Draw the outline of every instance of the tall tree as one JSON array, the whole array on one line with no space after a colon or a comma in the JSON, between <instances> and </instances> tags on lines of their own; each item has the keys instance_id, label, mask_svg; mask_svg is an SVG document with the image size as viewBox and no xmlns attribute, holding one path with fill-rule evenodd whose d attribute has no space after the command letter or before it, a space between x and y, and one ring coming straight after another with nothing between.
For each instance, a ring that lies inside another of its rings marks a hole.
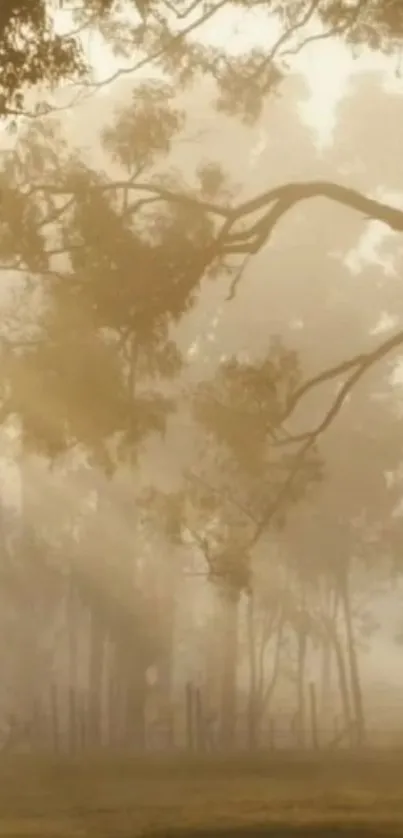
<instances>
[{"instance_id":1,"label":"tall tree","mask_svg":"<svg viewBox=\"0 0 403 838\"><path fill-rule=\"evenodd\" d=\"M221 719L223 746L229 748L235 739L239 617L240 598L243 591L253 597L251 554L270 527L281 525L291 506L303 497L309 485L320 477L320 462L313 451L306 457L299 452L276 451L276 436L281 428L281 419L285 403L298 384L300 372L295 354L285 349L280 343L273 343L265 359L255 363L233 359L222 364L213 380L201 384L195 399L196 416L205 429L204 449L209 446L210 456L204 453L202 467L189 475L197 506L196 527L190 525L190 530L205 557L211 578L216 581L222 602L223 628ZM287 475L293 473L293 484L287 484Z\"/></svg>"}]
</instances>

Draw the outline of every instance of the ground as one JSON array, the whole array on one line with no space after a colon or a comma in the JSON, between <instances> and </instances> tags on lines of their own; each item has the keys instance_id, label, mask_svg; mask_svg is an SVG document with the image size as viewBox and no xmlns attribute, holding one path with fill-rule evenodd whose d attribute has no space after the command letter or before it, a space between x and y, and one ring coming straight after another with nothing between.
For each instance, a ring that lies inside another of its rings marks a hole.
<instances>
[{"instance_id":1,"label":"ground","mask_svg":"<svg viewBox=\"0 0 403 838\"><path fill-rule=\"evenodd\" d=\"M123 759L49 760L42 758L15 757L0 761L0 837L12 838L135 838L139 836L159 836L167 838L221 838L248 838L268 836L282 838L385 838L403 835L403 755L392 755L357 757L304 757L294 756L251 759L233 758L229 760L150 759L145 762Z\"/></svg>"}]
</instances>

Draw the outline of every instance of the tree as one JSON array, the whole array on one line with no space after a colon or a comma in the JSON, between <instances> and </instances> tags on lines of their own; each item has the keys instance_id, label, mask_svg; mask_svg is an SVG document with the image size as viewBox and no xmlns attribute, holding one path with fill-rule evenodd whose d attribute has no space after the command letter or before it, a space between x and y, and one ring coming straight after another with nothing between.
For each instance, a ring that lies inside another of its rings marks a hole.
<instances>
[{"instance_id":1,"label":"tree","mask_svg":"<svg viewBox=\"0 0 403 838\"><path fill-rule=\"evenodd\" d=\"M300 373L296 356L274 341L265 359L258 362L230 360L218 368L215 378L200 385L195 398L195 414L204 431L203 451L210 450L210 456L203 454L203 466L190 471L190 498L194 498L185 526L205 559L210 577L216 583L221 601L222 619L221 734L223 748L231 748L235 740L240 601L242 593L253 596L253 576L252 553L269 528L283 525L290 507L301 499L311 484L320 478L320 464L314 451L305 457L282 449L279 455L276 449L276 435L279 430L284 404L297 386ZM294 473L293 486L284 491L288 473Z\"/></svg>"},{"instance_id":2,"label":"tree","mask_svg":"<svg viewBox=\"0 0 403 838\"><path fill-rule=\"evenodd\" d=\"M110 476L121 466L134 467L143 439L152 432L162 433L174 401L162 391L161 378L170 386L181 369L181 356L169 333L173 322L190 306L203 270L211 236L210 224L197 207L187 213L179 203L158 214L153 201L139 202L146 212L133 223L125 181L121 191L91 196L91 183L101 183L100 175L71 156L61 137L54 136L54 144L49 146L49 128L38 122L30 128L4 172L8 234L2 240L4 262L18 268L22 276L23 298L27 305L3 324L3 414L19 420L24 452L36 452L53 464L63 464L66 455L84 457L87 467L100 468ZM95 746L100 734L102 673L105 669L108 643L115 660L115 680L120 683L127 710L127 736L140 742L144 713L146 668L159 657L140 636L142 594L130 584L134 561L121 569L114 585L109 580L111 568L103 553L109 538L106 532L99 543L100 518L95 518L95 530L84 545L81 531L78 558L74 544L73 521L67 522L66 560L72 562L70 588L79 613L85 611L91 617L90 687L92 712L90 737ZM144 109L119 116L104 138L105 148L133 175L133 168L152 167L159 152L169 151L170 137L180 127L180 113L167 105L167 86L144 85ZM45 179L58 175L61 155L65 161L67 178L82 184L82 201L69 203L35 201L30 209L18 202L20 184L34 171ZM139 127L147 128L149 133L134 157L130 145ZM104 251L100 247L98 227L104 225ZM76 631L76 618L70 615L71 638ZM81 550L88 554L83 567ZM111 508L106 505L103 510L107 518ZM56 537L61 540L61 520ZM128 636L132 638L131 649L127 649Z\"/></svg>"},{"instance_id":3,"label":"tree","mask_svg":"<svg viewBox=\"0 0 403 838\"><path fill-rule=\"evenodd\" d=\"M316 197L386 223L395 232L403 231L403 212L375 194L378 183L361 176L345 186L340 172L281 182L250 198L251 182L241 184L247 195L236 197L229 173L215 161L204 161L197 171L175 172L170 164L172 144L186 127L186 112L175 94L195 94L200 74L211 74L220 112L243 118L248 127L264 112L264 95L280 88L286 51L300 48L313 34L316 14L327 28L316 33L321 38L338 33L355 43L368 44L378 31L378 48L388 49L399 42L398 6L375 3L288 3L281 7L283 34L271 49L236 58L191 40L186 7L174 25L167 3L150 3L142 22L115 19L116 3L84 3L77 25L98 27L117 52L165 73L164 83L155 79L136 87L132 103L120 112L102 136L105 171L72 151L58 126L48 118L35 121L17 137L16 147L5 161L2 173L3 212L0 251L4 268L21 277L19 303L2 322L2 418L18 417L25 450L39 451L52 463L61 463L66 452L83 455L87 465L111 475L127 467L135 484L145 443L167 433L179 404L191 402L194 393L174 337L195 303L205 277L227 283L232 300L245 288L254 257L286 229L296 248L306 244L304 270L314 270L318 288L306 286L300 294L301 272L283 258L277 286L274 276L278 263L269 264L275 307L283 282L284 340L262 362L252 359L222 363L215 377L198 388L195 415L217 459L203 453L203 472L198 468L189 476L183 509L180 494L178 516L185 523L221 590L224 646L222 690L223 742L233 741L236 709L235 690L240 593L246 591L253 608L253 564L270 528L289 521L292 505L303 501L308 483L318 475L318 446L333 484L321 501L322 521L314 528L306 556L291 531L289 568L294 590L286 627L299 644L298 701L302 720L307 657L321 619L315 613L317 588L323 578L344 614L349 633L349 667L341 654L339 668L355 691L355 714L361 716L356 654L356 624L352 618L351 574L357 567L355 551L372 560L376 550L389 543L382 520L392 512L395 494L383 491L383 473L399 461L398 420L389 409L396 398L385 379L390 368L374 364L393 355L403 343L401 327L385 339L369 334L384 299L392 314L396 293L387 282L366 297L365 315L358 319L349 281L329 259L307 257L307 241L318 254L327 217L311 223L305 202ZM133 680L125 678L130 660L121 656L124 632L134 634L143 595L129 585L123 550L111 543L98 515L84 551L95 560L90 572L78 562L76 581L84 606L93 618L92 692L95 718L99 709L100 674L107 642L114 642L123 689L135 701ZM102 548L121 557L121 574L115 591ZM348 316L348 337L333 344L329 338L339 315ZM335 534L342 514L345 535L327 555L328 532ZM214 6L195 5L200 25L227 3ZM292 333L291 314L303 319L303 338L298 341ZM341 458L340 446L354 446L355 458ZM343 234L333 228L325 244L338 243ZM156 658L150 650L135 675L145 675L145 663ZM342 299L332 303L330 289L338 287ZM337 163L341 168L350 157L341 150ZM144 715L140 699L135 713L137 721ZM368 423L375 429L367 437L361 429ZM333 632L333 647L337 655L339 635ZM320 325L310 297L321 311ZM336 615L327 634L339 626ZM353 224L346 239L354 242ZM111 512L105 501L105 521Z\"/></svg>"}]
</instances>

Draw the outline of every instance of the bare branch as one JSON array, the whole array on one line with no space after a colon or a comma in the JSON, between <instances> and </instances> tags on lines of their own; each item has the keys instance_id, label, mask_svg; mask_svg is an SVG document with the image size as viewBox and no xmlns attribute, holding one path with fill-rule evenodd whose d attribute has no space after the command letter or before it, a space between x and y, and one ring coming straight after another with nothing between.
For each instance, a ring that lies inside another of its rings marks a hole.
<instances>
[{"instance_id":1,"label":"bare branch","mask_svg":"<svg viewBox=\"0 0 403 838\"><path fill-rule=\"evenodd\" d=\"M349 13L343 22L325 31L318 32L303 39L296 47L286 50L281 53L281 57L296 55L309 44L320 41L327 40L338 35L344 34L356 24L360 15L368 4L369 0L358 0L355 6L350 8Z\"/></svg>"},{"instance_id":2,"label":"bare branch","mask_svg":"<svg viewBox=\"0 0 403 838\"><path fill-rule=\"evenodd\" d=\"M226 220L217 240L222 255L239 253L247 255L255 253L267 242L277 223L287 212L302 201L321 197L355 210L364 215L367 220L378 220L397 232L403 232L403 210L367 196L355 189L328 181L292 182L266 191L260 195L235 207L220 204L202 199L198 196L165 188L153 183L123 181L86 185L81 188L73 187L66 183L34 183L29 189L29 194L40 192L58 195L71 195L93 190L104 191L112 191L120 189L128 189L157 196L163 201L190 204ZM231 233L237 223L243 221L262 210L267 210L250 228Z\"/></svg>"},{"instance_id":3,"label":"bare branch","mask_svg":"<svg viewBox=\"0 0 403 838\"><path fill-rule=\"evenodd\" d=\"M341 387L331 406L318 426L312 431L294 438L294 442L302 442L288 476L274 500L267 508L246 547L250 551L258 542L270 522L280 510L282 505L287 499L301 468L303 468L308 452L315 447L319 437L329 426L341 409L347 397L361 377L367 372L372 365L392 351L403 344L403 329L383 343L371 352L365 353L336 366L311 379L301 386L289 404L284 419L288 418L302 397L313 388L351 369L351 374ZM288 442L293 440L289 437Z\"/></svg>"},{"instance_id":4,"label":"bare branch","mask_svg":"<svg viewBox=\"0 0 403 838\"><path fill-rule=\"evenodd\" d=\"M216 14L220 10L229 4L230 0L219 0L216 4L205 10L203 14L179 32L173 35L169 44L159 48L145 56L134 64L128 67L121 67L101 82L82 82L85 87L93 92L110 85L122 77L131 75L147 66L153 61L157 60L169 52L170 47L175 46L182 41Z\"/></svg>"},{"instance_id":5,"label":"bare branch","mask_svg":"<svg viewBox=\"0 0 403 838\"><path fill-rule=\"evenodd\" d=\"M321 197L355 210L361 213L368 219L381 221L397 232L403 232L403 211L381 201L371 198L352 188L327 181L309 181L289 183L267 191L251 200L245 202L234 209L232 217L234 226L237 221L244 221L248 215L256 214L261 210L266 209L266 213L248 229L233 233L228 235L225 245L225 253L255 253L267 242L277 223L287 212L302 201L309 199Z\"/></svg>"},{"instance_id":6,"label":"bare branch","mask_svg":"<svg viewBox=\"0 0 403 838\"><path fill-rule=\"evenodd\" d=\"M320 4L321 0L311 0L311 2L303 16L294 24L283 31L265 58L256 70L251 74L250 78L253 79L257 78L268 65L272 63L279 53L281 56L287 53L280 53L281 47L285 44L300 30L309 24Z\"/></svg>"},{"instance_id":7,"label":"bare branch","mask_svg":"<svg viewBox=\"0 0 403 838\"><path fill-rule=\"evenodd\" d=\"M351 373L340 388L338 393L330 408L321 422L315 430L306 434L305 438L312 435L316 438L326 430L340 410L348 395L359 380L372 366L394 350L403 345L403 330L401 330L387 340L383 342L373 350L356 356L322 372L307 381L297 389L288 403L283 421L290 417L301 400L303 396L319 386L351 370ZM292 438L288 438L289 443Z\"/></svg>"}]
</instances>

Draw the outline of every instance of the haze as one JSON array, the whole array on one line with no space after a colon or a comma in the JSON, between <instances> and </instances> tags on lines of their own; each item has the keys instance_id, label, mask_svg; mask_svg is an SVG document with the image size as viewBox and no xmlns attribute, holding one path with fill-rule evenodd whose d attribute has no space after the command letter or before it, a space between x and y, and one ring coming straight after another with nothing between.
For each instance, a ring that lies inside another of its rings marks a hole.
<instances>
[{"instance_id":1,"label":"haze","mask_svg":"<svg viewBox=\"0 0 403 838\"><path fill-rule=\"evenodd\" d=\"M256 256L247 262L234 294L232 274L202 280L187 311L169 326L169 336L185 360L182 370L167 380L147 367L144 380L175 401L163 432L149 433L134 456L107 477L95 455L89 464L82 450L62 452L60 464L49 470L45 457L22 452L17 424L5 434L2 472L5 521L13 509L10 538L45 539L51 557L69 556L106 590L115 590L122 616L131 613L130 585L141 592L136 654L144 656L150 738L157 739L170 712L178 714L178 738L186 738L183 710L186 689L198 690L213 721L219 713L223 652L216 638L226 629L216 585L209 576L202 545L223 543L230 532L241 543L252 522L242 519L242 505L262 505L257 486L266 483L250 466L255 453L250 439L261 433L257 418L249 435L235 417L243 410L241 398L223 417L213 412L228 383L218 377L230 358L249 365L263 363L276 336L297 357L305 379L373 347L379 338L402 326L402 241L382 223L364 221L346 207L315 200L294 206ZM296 717L300 746L310 735L297 713L306 714L315 689L320 742L331 741L344 725L343 670L348 670L348 628L340 615L339 647L320 633L333 607L333 591L317 566L323 558L336 568L339 554L351 561L350 595L366 730L370 741L383 747L402 739L401 576L391 568L390 554L400 537L402 367L398 352L369 371L319 442L325 479L298 499L279 527L269 528L252 548L255 612L244 589L239 601L236 688L241 710L246 712L251 681L251 640L268 706L261 718L261 734L266 744L273 735L278 745L287 745ZM402 169L403 127L403 87L392 60L367 54L355 60L346 47L330 39L301 50L275 96L269 97L258 119L249 125L214 109L212 83L199 78L190 90L178 91L177 101L186 111L186 122L151 170L162 176L172 167L187 186L194 186L202 163L222 166L237 203L283 183L312 180L337 182L403 207ZM97 635L98 672L93 658L94 630L90 611L67 593L55 603L41 607L41 591L62 584L48 577L15 632L15 661L5 657L3 680L25 709L39 672L48 692L57 683L61 736L68 737L72 681L79 700L90 704L94 722L89 735L108 742L112 712L121 743L125 734L116 712L118 688L111 699L108 675L117 665L108 633ZM113 127L116 108L130 105L133 85L148 78L146 68L132 78L128 73L59 115L62 135L88 165L117 178L128 176L123 163L102 144L102 131ZM228 45L241 55L247 47L275 42L279 32L262 24L266 17L223 14L204 30L205 42ZM334 384L309 394L286 431L300 435L318 422L335 392ZM99 83L127 65L94 36L85 45ZM5 316L22 317L18 302L19 278L6 269L3 289ZM36 413L52 426L52 391L40 393ZM195 418L186 396L193 388L210 402ZM85 235L99 237L99 253L106 243L96 226L105 208L92 207L93 226ZM65 9L56 17L60 32L72 25ZM69 85L55 94L55 101L64 104L73 93ZM7 688L0 700L6 715L11 699ZM66 255L52 269L64 272L69 268ZM365 521L368 525L361 541L352 537ZM306 634L295 627L305 618L310 626ZM38 301L30 304L29 317L41 309ZM5 132L4 141L10 148L17 139ZM246 716L239 724L240 736L246 736ZM233 426L237 444L224 438ZM293 616L284 622L282 602ZM201 384L213 387L206 397ZM155 632L158 652L151 652ZM87 361L79 355L77 369Z\"/></svg>"}]
</instances>

